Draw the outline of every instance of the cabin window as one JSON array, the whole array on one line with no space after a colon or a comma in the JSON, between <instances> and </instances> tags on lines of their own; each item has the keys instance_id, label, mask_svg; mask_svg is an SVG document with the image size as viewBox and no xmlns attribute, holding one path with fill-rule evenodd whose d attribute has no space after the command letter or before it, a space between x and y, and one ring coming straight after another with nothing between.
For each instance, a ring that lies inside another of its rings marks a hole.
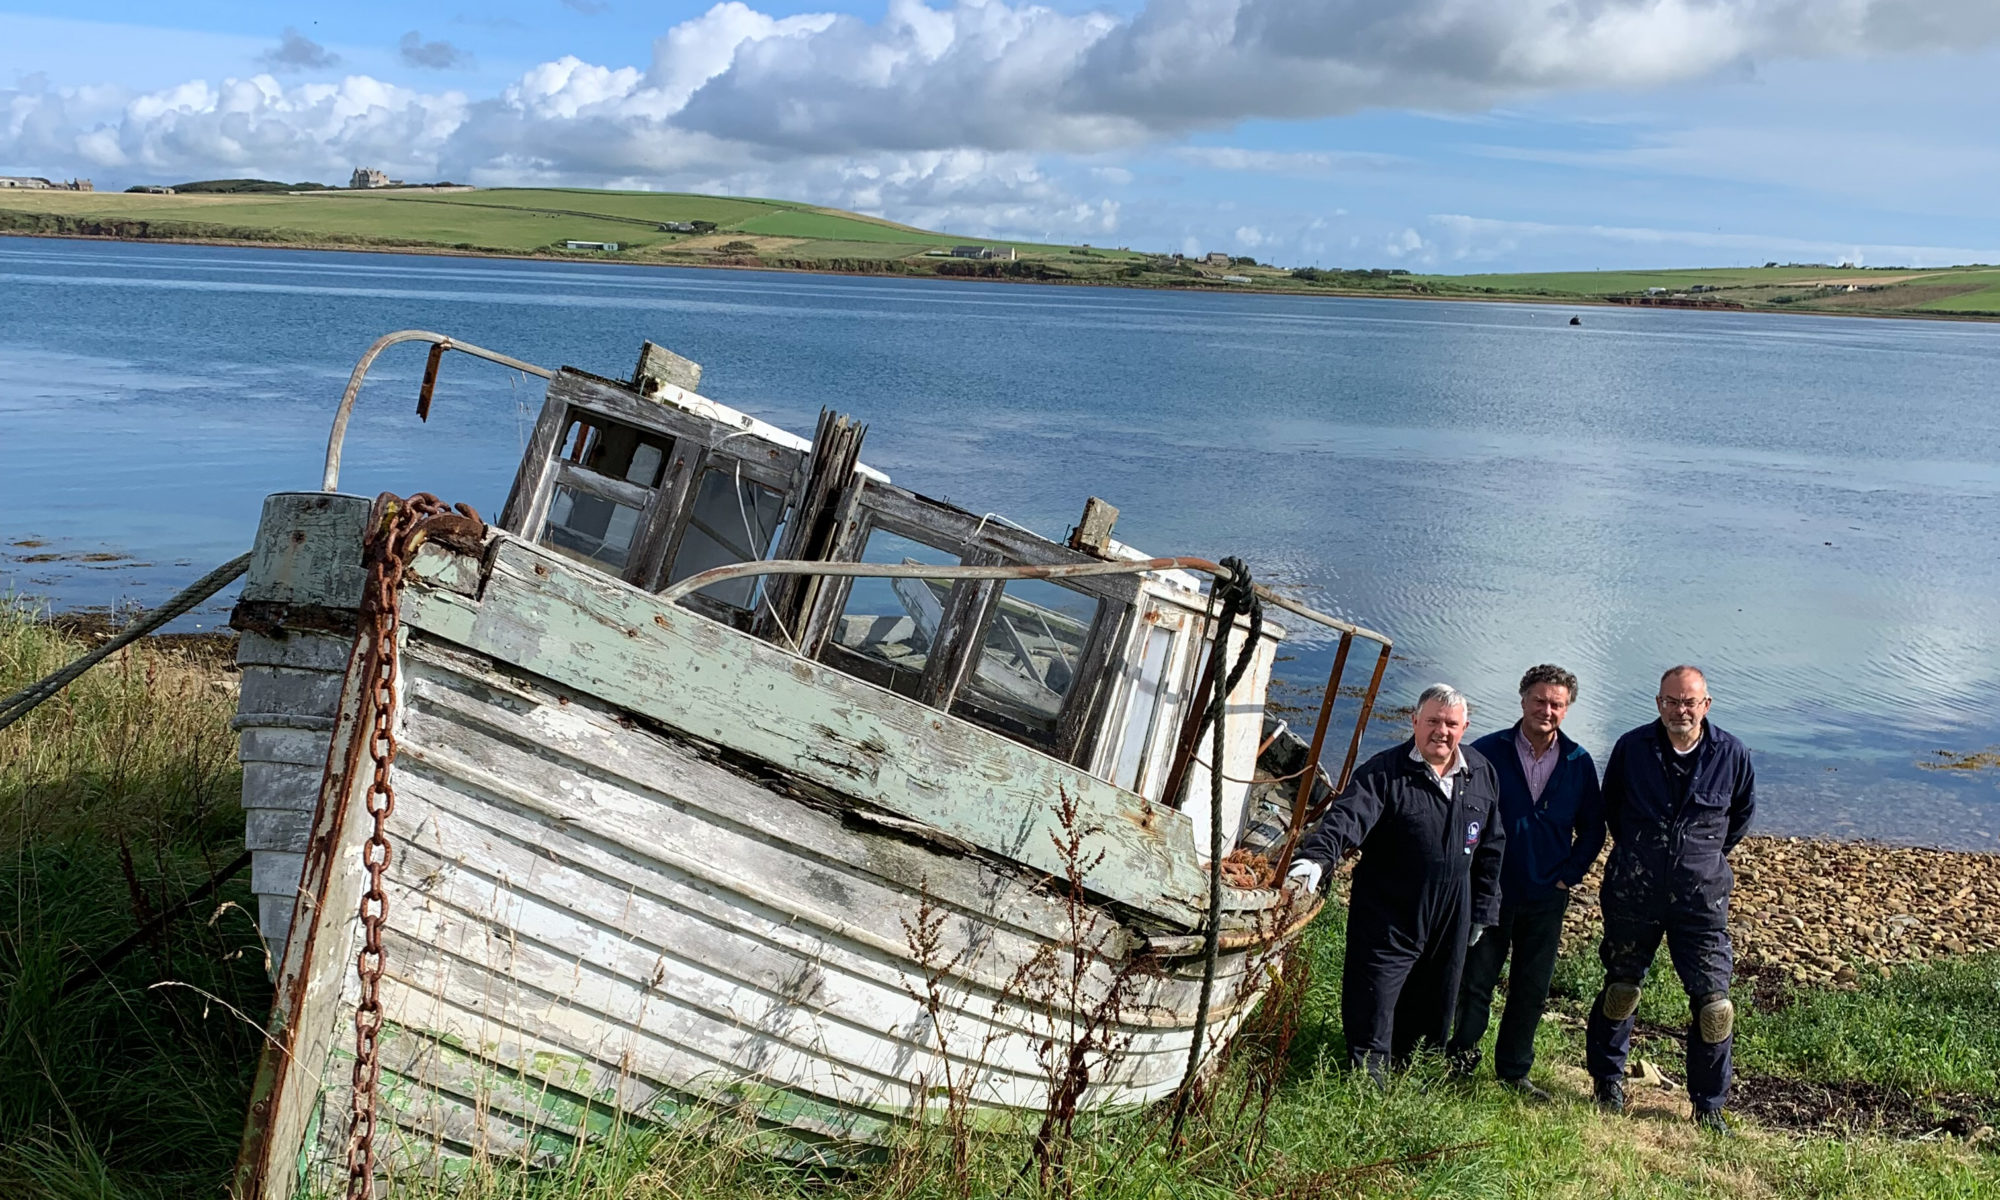
<instances>
[{"instance_id":1,"label":"cabin window","mask_svg":"<svg viewBox=\"0 0 2000 1200\"><path fill-rule=\"evenodd\" d=\"M911 578L856 578L852 580L829 644L857 657L878 669L867 673L874 678L886 667L890 678L877 680L900 691L909 691L920 680L928 664L952 588L952 581ZM953 566L960 563L959 556L879 527L870 532L859 560L866 563Z\"/></svg>"},{"instance_id":2,"label":"cabin window","mask_svg":"<svg viewBox=\"0 0 2000 1200\"><path fill-rule=\"evenodd\" d=\"M1103 604L1097 598L1049 580L1022 579L1005 582L991 608L976 660L955 706L968 716L1044 743L1054 741L1062 711L1078 678L1085 649Z\"/></svg>"},{"instance_id":3,"label":"cabin window","mask_svg":"<svg viewBox=\"0 0 2000 1200\"><path fill-rule=\"evenodd\" d=\"M559 471L540 541L553 549L621 574L630 566L635 543L645 523L645 513L662 478L672 445L672 439L589 415L571 416L558 446Z\"/></svg>"},{"instance_id":4,"label":"cabin window","mask_svg":"<svg viewBox=\"0 0 2000 1200\"><path fill-rule=\"evenodd\" d=\"M782 491L742 478L740 471L719 467L703 471L667 581L669 585L718 566L768 558L783 528L787 497ZM711 600L748 612L753 609L761 579L753 577L718 584L700 593Z\"/></svg>"},{"instance_id":5,"label":"cabin window","mask_svg":"<svg viewBox=\"0 0 2000 1200\"><path fill-rule=\"evenodd\" d=\"M596 474L649 489L659 485L672 444L669 438L587 415L571 417L557 455Z\"/></svg>"},{"instance_id":6,"label":"cabin window","mask_svg":"<svg viewBox=\"0 0 2000 1200\"><path fill-rule=\"evenodd\" d=\"M576 487L560 485L555 489L543 537L544 544L574 557L601 565L621 574L626 569L643 514L640 509L596 496Z\"/></svg>"},{"instance_id":7,"label":"cabin window","mask_svg":"<svg viewBox=\"0 0 2000 1200\"><path fill-rule=\"evenodd\" d=\"M1149 622L1146 628L1125 712L1117 754L1112 771L1112 782L1134 792L1143 791L1150 764L1154 757L1153 749L1171 708L1168 678L1174 655L1175 631Z\"/></svg>"}]
</instances>

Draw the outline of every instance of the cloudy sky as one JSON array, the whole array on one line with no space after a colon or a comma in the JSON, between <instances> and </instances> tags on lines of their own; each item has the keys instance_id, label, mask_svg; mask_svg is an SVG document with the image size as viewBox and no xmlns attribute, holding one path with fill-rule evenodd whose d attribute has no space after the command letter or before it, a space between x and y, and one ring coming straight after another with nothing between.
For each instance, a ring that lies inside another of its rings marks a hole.
<instances>
[{"instance_id":1,"label":"cloudy sky","mask_svg":"<svg viewBox=\"0 0 2000 1200\"><path fill-rule=\"evenodd\" d=\"M346 0L341 4L97 1L85 21L57 0L0 0L0 173L92 176L100 188L228 175L339 182L358 164L410 179L689 190L809 200L969 234L1183 250L1225 249L1279 262L1460 271L1760 263L1769 259L1929 265L2000 259L2000 0L1069 0L870 0L689 3L624 0Z\"/></svg>"}]
</instances>

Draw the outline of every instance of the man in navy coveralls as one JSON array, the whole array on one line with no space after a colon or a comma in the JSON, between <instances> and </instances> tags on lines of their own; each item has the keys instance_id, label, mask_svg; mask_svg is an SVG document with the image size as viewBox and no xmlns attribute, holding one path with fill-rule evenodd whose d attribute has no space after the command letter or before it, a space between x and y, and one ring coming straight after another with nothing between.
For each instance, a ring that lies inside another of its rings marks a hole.
<instances>
[{"instance_id":1,"label":"man in navy coveralls","mask_svg":"<svg viewBox=\"0 0 2000 1200\"><path fill-rule=\"evenodd\" d=\"M1362 855L1353 873L1343 979L1342 1015L1351 1064L1382 1080L1386 1065L1404 1063L1419 1043L1442 1048L1449 1034L1466 948L1499 919L1503 839L1493 767L1478 752L1458 745L1467 727L1468 703L1459 691L1441 683L1424 690L1413 718L1414 737L1367 760L1298 849L1287 885L1320 889L1346 851L1358 847Z\"/></svg>"},{"instance_id":2,"label":"man in navy coveralls","mask_svg":"<svg viewBox=\"0 0 2000 1200\"><path fill-rule=\"evenodd\" d=\"M1622 1080L1640 992L1663 935L1693 1010L1687 1040L1687 1087L1696 1121L1708 1130L1728 1134L1722 1115L1731 1080L1734 1009L1728 995L1733 963L1726 921L1733 876L1725 858L1749 828L1756 800L1750 755L1740 741L1707 721L1710 699L1702 671L1681 665L1663 674L1656 700L1660 719L1622 735L1610 756L1601 790L1613 845L1600 891L1605 931L1600 951L1607 978L1587 1021L1587 1064L1599 1104L1612 1112L1624 1109Z\"/></svg>"},{"instance_id":3,"label":"man in navy coveralls","mask_svg":"<svg viewBox=\"0 0 2000 1200\"><path fill-rule=\"evenodd\" d=\"M1531 1100L1548 1101L1551 1096L1527 1078L1534 1061L1534 1039L1547 999L1572 889L1587 875L1604 845L1605 825L1597 771L1589 752L1561 731L1561 724L1576 696L1577 677L1556 665L1544 664L1530 668L1520 680L1521 721L1477 740L1473 746L1495 769L1507 843L1502 868L1502 904L1497 928L1468 950L1453 1035L1447 1050L1457 1071L1469 1075L1479 1059L1479 1045L1488 1024L1495 986L1511 951L1512 967L1493 1058L1500 1083Z\"/></svg>"}]
</instances>

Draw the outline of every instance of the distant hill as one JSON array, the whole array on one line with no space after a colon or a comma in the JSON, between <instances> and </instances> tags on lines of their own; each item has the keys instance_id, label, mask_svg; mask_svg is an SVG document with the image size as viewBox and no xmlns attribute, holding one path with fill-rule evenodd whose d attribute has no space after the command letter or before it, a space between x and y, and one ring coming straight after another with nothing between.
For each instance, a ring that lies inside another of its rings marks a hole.
<instances>
[{"instance_id":1,"label":"distant hill","mask_svg":"<svg viewBox=\"0 0 2000 1200\"><path fill-rule=\"evenodd\" d=\"M410 250L668 265L767 268L899 276L980 278L1211 290L1832 313L2000 318L2000 268L1885 269L1793 264L1738 268L1447 276L1368 267L1282 269L1223 254L1197 259L1175 254L970 237L926 230L857 213L782 200L680 193L570 189L474 189L426 185L358 190L253 178L181 183L177 195L17 191L0 198L0 232L349 249Z\"/></svg>"},{"instance_id":2,"label":"distant hill","mask_svg":"<svg viewBox=\"0 0 2000 1200\"><path fill-rule=\"evenodd\" d=\"M183 183L172 185L177 193L202 194L280 194L295 191L329 190L328 185L310 181L294 183L259 179L218 179Z\"/></svg>"}]
</instances>

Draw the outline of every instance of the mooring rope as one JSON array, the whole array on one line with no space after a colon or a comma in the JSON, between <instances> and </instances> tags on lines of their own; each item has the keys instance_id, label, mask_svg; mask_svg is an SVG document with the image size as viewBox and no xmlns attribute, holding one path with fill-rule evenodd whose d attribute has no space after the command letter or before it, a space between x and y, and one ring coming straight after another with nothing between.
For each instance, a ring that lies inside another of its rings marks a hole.
<instances>
[{"instance_id":1,"label":"mooring rope","mask_svg":"<svg viewBox=\"0 0 2000 1200\"><path fill-rule=\"evenodd\" d=\"M55 695L94 666L126 646L185 614L245 573L253 555L246 552L206 574L159 608L151 610L135 620L104 644L43 679L0 700L0 729L6 728Z\"/></svg>"}]
</instances>

